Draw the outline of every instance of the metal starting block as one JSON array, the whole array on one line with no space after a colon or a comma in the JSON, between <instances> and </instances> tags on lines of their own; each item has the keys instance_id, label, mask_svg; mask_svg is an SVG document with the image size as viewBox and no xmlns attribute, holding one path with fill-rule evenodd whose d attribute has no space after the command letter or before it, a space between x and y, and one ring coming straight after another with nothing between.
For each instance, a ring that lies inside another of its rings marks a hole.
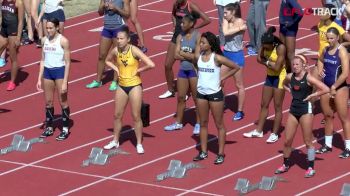
<instances>
[{"instance_id":1,"label":"metal starting block","mask_svg":"<svg viewBox=\"0 0 350 196\"><path fill-rule=\"evenodd\" d=\"M350 184L346 183L344 183L340 194L342 196L350 196Z\"/></svg>"},{"instance_id":2,"label":"metal starting block","mask_svg":"<svg viewBox=\"0 0 350 196\"><path fill-rule=\"evenodd\" d=\"M130 154L124 151L119 148L111 150L106 154L104 153L102 148L93 147L91 151L89 156L88 159L83 161L82 167L86 167L90 165L90 164L99 165L104 165L108 163L110 158L119 154L127 155Z\"/></svg>"},{"instance_id":3,"label":"metal starting block","mask_svg":"<svg viewBox=\"0 0 350 196\"><path fill-rule=\"evenodd\" d=\"M260 182L256 184L250 184L249 180L247 179L240 178L238 179L234 189L235 190L239 191L239 195L243 195L259 189L262 190L269 191L274 189L276 185L276 182L287 182L287 180L277 176L269 177L263 176Z\"/></svg>"},{"instance_id":4,"label":"metal starting block","mask_svg":"<svg viewBox=\"0 0 350 196\"><path fill-rule=\"evenodd\" d=\"M194 168L200 168L202 167L198 164L192 162L187 164L185 164L183 165L181 161L177 160L171 160L168 167L167 171L156 176L157 180L157 181L161 181L171 177L174 178L184 178L186 174L186 170L187 171Z\"/></svg>"},{"instance_id":5,"label":"metal starting block","mask_svg":"<svg viewBox=\"0 0 350 196\"><path fill-rule=\"evenodd\" d=\"M27 151L31 150L32 146L32 144L39 143L43 143L44 141L44 139L42 138L33 138L29 140L25 141L24 138L24 136L16 134L17 135L14 135L13 139L10 146L2 149L0 151L0 155L6 154L13 151L27 152Z\"/></svg>"}]
</instances>

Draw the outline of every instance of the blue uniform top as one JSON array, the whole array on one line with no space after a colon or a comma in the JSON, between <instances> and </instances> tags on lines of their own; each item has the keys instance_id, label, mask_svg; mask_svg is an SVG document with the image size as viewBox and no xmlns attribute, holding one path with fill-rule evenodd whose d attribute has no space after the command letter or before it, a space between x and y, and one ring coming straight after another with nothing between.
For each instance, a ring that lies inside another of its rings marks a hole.
<instances>
[{"instance_id":1,"label":"blue uniform top","mask_svg":"<svg viewBox=\"0 0 350 196\"><path fill-rule=\"evenodd\" d=\"M288 24L287 26L289 27L295 25L299 23L303 16L303 12L302 8L299 3L295 0L282 0L280 7L279 19L279 23L284 25Z\"/></svg>"},{"instance_id":2,"label":"blue uniform top","mask_svg":"<svg viewBox=\"0 0 350 196\"><path fill-rule=\"evenodd\" d=\"M116 29L125 24L125 23L122 16L119 14L110 10L105 9L104 12L104 27L107 29ZM120 8L123 8L124 5L123 0L105 0L108 2Z\"/></svg>"},{"instance_id":3,"label":"blue uniform top","mask_svg":"<svg viewBox=\"0 0 350 196\"><path fill-rule=\"evenodd\" d=\"M341 64L341 60L339 56L339 46L336 51L333 55L330 55L329 52L329 47L327 47L325 52L324 55L324 64L325 76L323 80L325 84L329 87L330 87L335 83L342 71Z\"/></svg>"}]
</instances>

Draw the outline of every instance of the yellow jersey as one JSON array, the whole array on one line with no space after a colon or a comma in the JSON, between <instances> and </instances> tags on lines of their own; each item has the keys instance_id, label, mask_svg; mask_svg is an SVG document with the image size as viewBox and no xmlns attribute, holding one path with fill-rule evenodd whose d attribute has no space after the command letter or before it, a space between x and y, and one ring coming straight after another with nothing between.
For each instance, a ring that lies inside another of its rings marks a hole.
<instances>
[{"instance_id":1,"label":"yellow jersey","mask_svg":"<svg viewBox=\"0 0 350 196\"><path fill-rule=\"evenodd\" d=\"M271 51L264 50L264 57L270 61L272 62L276 62L278 57L277 52L276 50L277 46ZM284 64L282 68L280 71L277 71L270 69L272 68L267 68L267 75L270 76L278 76L282 74L286 75L286 70Z\"/></svg>"},{"instance_id":2,"label":"yellow jersey","mask_svg":"<svg viewBox=\"0 0 350 196\"><path fill-rule=\"evenodd\" d=\"M119 85L124 87L135 86L141 84L141 79L138 73L137 75L136 73L139 67L139 61L133 56L131 48L132 48L131 44L128 50L125 54L123 53L118 52L116 59L119 71Z\"/></svg>"},{"instance_id":3,"label":"yellow jersey","mask_svg":"<svg viewBox=\"0 0 350 196\"><path fill-rule=\"evenodd\" d=\"M328 29L332 27L336 28L339 32L341 37L345 32L345 30L340 26L336 23L334 22L330 23L331 24L327 26L322 22L324 21L320 21L318 24L319 38L319 56L323 54L322 53L325 47L329 46L329 44L327 40L326 34Z\"/></svg>"}]
</instances>

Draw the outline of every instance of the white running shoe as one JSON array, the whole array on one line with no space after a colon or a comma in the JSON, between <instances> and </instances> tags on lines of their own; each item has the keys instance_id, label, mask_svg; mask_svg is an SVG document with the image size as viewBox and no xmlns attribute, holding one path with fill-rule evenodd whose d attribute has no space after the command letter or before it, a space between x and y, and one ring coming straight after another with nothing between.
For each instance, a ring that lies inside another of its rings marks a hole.
<instances>
[{"instance_id":1,"label":"white running shoe","mask_svg":"<svg viewBox=\"0 0 350 196\"><path fill-rule=\"evenodd\" d=\"M273 143L277 141L278 139L278 135L274 133L271 133L269 137L266 141L268 143Z\"/></svg>"},{"instance_id":2,"label":"white running shoe","mask_svg":"<svg viewBox=\"0 0 350 196\"><path fill-rule=\"evenodd\" d=\"M172 124L164 127L164 130L167 131L171 131L178 130L183 128L183 124L175 122L175 123Z\"/></svg>"},{"instance_id":3,"label":"white running shoe","mask_svg":"<svg viewBox=\"0 0 350 196\"><path fill-rule=\"evenodd\" d=\"M264 137L263 136L263 132L262 131L260 132L255 129L255 130L248 132L243 134L244 137L251 138L255 137L260 138Z\"/></svg>"},{"instance_id":4,"label":"white running shoe","mask_svg":"<svg viewBox=\"0 0 350 196\"><path fill-rule=\"evenodd\" d=\"M118 142L114 140L113 139L110 143L104 146L104 149L109 150L113 148L118 148L119 146L119 142Z\"/></svg>"},{"instance_id":5,"label":"white running shoe","mask_svg":"<svg viewBox=\"0 0 350 196\"><path fill-rule=\"evenodd\" d=\"M138 154L144 154L144 150L142 144L137 144L136 149Z\"/></svg>"},{"instance_id":6,"label":"white running shoe","mask_svg":"<svg viewBox=\"0 0 350 196\"><path fill-rule=\"evenodd\" d=\"M198 123L196 123L193 130L193 135L199 135L200 133L200 124Z\"/></svg>"},{"instance_id":7,"label":"white running shoe","mask_svg":"<svg viewBox=\"0 0 350 196\"><path fill-rule=\"evenodd\" d=\"M166 99L164 98L174 97L175 95L176 94L168 90L167 91L158 97L161 99Z\"/></svg>"}]
</instances>

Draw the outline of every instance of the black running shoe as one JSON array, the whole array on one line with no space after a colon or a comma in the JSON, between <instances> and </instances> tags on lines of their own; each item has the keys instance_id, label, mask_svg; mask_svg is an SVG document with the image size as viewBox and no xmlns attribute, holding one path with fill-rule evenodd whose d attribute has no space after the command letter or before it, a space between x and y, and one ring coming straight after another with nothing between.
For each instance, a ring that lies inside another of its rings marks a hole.
<instances>
[{"instance_id":1,"label":"black running shoe","mask_svg":"<svg viewBox=\"0 0 350 196\"><path fill-rule=\"evenodd\" d=\"M316 154L323 154L328 152L332 152L332 148L328 147L327 145L323 145L321 148L315 151Z\"/></svg>"},{"instance_id":2,"label":"black running shoe","mask_svg":"<svg viewBox=\"0 0 350 196\"><path fill-rule=\"evenodd\" d=\"M45 138L53 135L54 131L52 127L46 127L43 133L41 134L40 138Z\"/></svg>"},{"instance_id":3,"label":"black running shoe","mask_svg":"<svg viewBox=\"0 0 350 196\"><path fill-rule=\"evenodd\" d=\"M224 161L225 155L223 154L218 154L215 160L214 159L214 164L218 165L223 163Z\"/></svg>"},{"instance_id":4,"label":"black running shoe","mask_svg":"<svg viewBox=\"0 0 350 196\"><path fill-rule=\"evenodd\" d=\"M201 151L197 156L193 158L193 161L198 161L203 160L207 158L208 158L208 153L206 152Z\"/></svg>"},{"instance_id":5,"label":"black running shoe","mask_svg":"<svg viewBox=\"0 0 350 196\"><path fill-rule=\"evenodd\" d=\"M346 148L345 149L339 156L339 158L344 158L344 159L349 157L350 155L350 150Z\"/></svg>"},{"instance_id":6,"label":"black running shoe","mask_svg":"<svg viewBox=\"0 0 350 196\"><path fill-rule=\"evenodd\" d=\"M68 130L68 132L64 131L62 131L59 136L56 137L57 142L58 141L61 141L67 139L70 133Z\"/></svg>"}]
</instances>

